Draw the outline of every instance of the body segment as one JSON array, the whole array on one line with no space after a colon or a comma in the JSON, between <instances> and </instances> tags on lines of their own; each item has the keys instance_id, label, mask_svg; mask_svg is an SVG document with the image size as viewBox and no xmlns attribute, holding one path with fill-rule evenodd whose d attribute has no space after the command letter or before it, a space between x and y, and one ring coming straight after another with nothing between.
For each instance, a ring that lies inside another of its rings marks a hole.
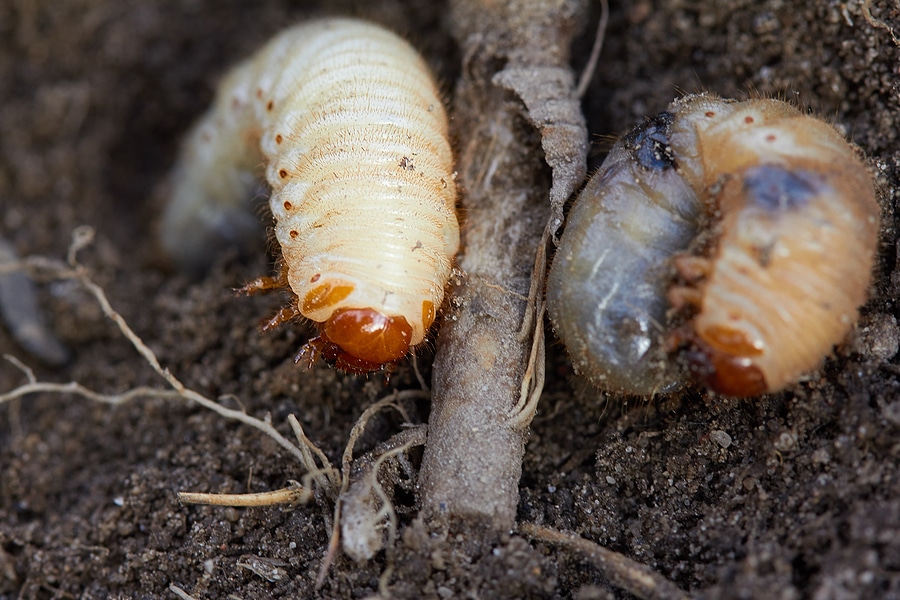
<instances>
[{"instance_id":1,"label":"body segment","mask_svg":"<svg viewBox=\"0 0 900 600\"><path fill-rule=\"evenodd\" d=\"M719 99L722 115L704 99L699 109L687 98L683 109L705 115L696 125L704 179L697 189L706 190L716 209L712 245L702 253L700 279L687 278L686 285L700 293L687 301L694 314L690 325L695 373L715 390L732 395L748 395L777 390L797 380L805 372L816 368L856 321L858 307L865 301L875 256L879 213L872 180L854 149L828 123L803 114L784 102L763 99L731 104ZM683 296L677 286L669 294L677 300Z\"/></svg>"},{"instance_id":2,"label":"body segment","mask_svg":"<svg viewBox=\"0 0 900 600\"><path fill-rule=\"evenodd\" d=\"M368 371L400 359L410 347L422 342L440 306L459 241L452 153L448 140L447 119L434 82L424 62L407 42L379 26L350 19L325 19L294 27L281 33L251 59L237 67L223 82L212 110L198 126L188 146L200 143L208 129L221 138L223 122L238 148L222 160L233 166L265 163L265 177L272 189L269 204L275 220L275 236L281 249L285 281L297 298L281 320L299 314L320 324L320 335L307 349L313 355L321 353L351 371ZM270 282L247 287L258 290L275 285Z\"/></svg>"},{"instance_id":3,"label":"body segment","mask_svg":"<svg viewBox=\"0 0 900 600\"><path fill-rule=\"evenodd\" d=\"M567 225L548 279L547 303L555 330L565 342L577 371L605 389L645 395L666 391L678 385L683 376L665 352L667 301L665 295L672 273L671 256L686 249L698 231L702 208L695 193L679 174L669 149L669 132L674 116L664 112L635 129L614 146L600 170L591 178L570 212Z\"/></svg>"}]
</instances>

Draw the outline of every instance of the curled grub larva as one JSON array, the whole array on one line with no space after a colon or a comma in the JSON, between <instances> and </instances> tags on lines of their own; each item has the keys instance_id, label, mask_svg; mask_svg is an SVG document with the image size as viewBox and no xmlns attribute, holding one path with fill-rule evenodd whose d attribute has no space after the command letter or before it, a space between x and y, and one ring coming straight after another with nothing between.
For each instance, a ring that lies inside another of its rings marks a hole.
<instances>
[{"instance_id":1,"label":"curled grub larva","mask_svg":"<svg viewBox=\"0 0 900 600\"><path fill-rule=\"evenodd\" d=\"M760 99L737 102L706 95L687 96L619 141L574 205L548 281L548 306L555 328L567 346L577 368L599 385L628 393L647 394L677 385L686 370L717 392L741 397L779 390L818 365L857 320L857 307L865 301L876 249L879 215L872 180L856 151L831 126L780 101Z\"/></svg>"},{"instance_id":2,"label":"curled grub larva","mask_svg":"<svg viewBox=\"0 0 900 600\"><path fill-rule=\"evenodd\" d=\"M664 327L668 305L664 294L671 276L670 256L687 248L699 229L701 207L694 192L677 171L667 140L674 116L665 112L641 125L614 145L600 170L591 178L569 213L566 228L548 279L547 302L556 331L565 342L576 369L602 388L646 395L673 388L683 377L664 350Z\"/></svg>"},{"instance_id":3,"label":"curled grub larva","mask_svg":"<svg viewBox=\"0 0 900 600\"><path fill-rule=\"evenodd\" d=\"M379 26L349 19L326 19L294 27L279 34L252 58L237 67L221 84L213 108L193 131L187 147L202 146L213 158L183 168L202 171L192 179L207 181L211 171L242 173L261 158L265 164L265 176L272 189L270 207L275 219L275 236L282 251L282 272L279 278L262 278L243 288L249 292L288 285L296 298L268 323L270 327L301 315L319 324L319 334L300 354L312 358L321 355L347 371L366 372L396 361L424 339L440 307L460 237L455 211L456 194L447 119L437 89L424 61L407 42ZM238 175L228 185L232 191L242 178ZM206 189L206 196L217 196L217 189Z\"/></svg>"}]
</instances>

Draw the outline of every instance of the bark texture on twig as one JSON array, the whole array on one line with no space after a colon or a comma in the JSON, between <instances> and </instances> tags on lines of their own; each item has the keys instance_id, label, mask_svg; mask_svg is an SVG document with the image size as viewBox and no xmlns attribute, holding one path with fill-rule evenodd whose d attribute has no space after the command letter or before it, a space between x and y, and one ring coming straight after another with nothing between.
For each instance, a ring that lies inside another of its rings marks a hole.
<instances>
[{"instance_id":1,"label":"bark texture on twig","mask_svg":"<svg viewBox=\"0 0 900 600\"><path fill-rule=\"evenodd\" d=\"M515 0L508 2L460 0L452 5L452 28L464 54L463 72L455 92L455 125L459 148L458 173L463 194L464 240L459 265L464 272L454 288L437 345L433 379L432 414L419 484L425 516L439 523L456 522L500 531L510 529L514 524L526 431L542 384L543 348L540 293L543 277L545 232L551 225L551 203L559 208L584 175L587 135L574 90L574 78L568 66L568 49L585 8L582 0Z\"/></svg>"}]
</instances>

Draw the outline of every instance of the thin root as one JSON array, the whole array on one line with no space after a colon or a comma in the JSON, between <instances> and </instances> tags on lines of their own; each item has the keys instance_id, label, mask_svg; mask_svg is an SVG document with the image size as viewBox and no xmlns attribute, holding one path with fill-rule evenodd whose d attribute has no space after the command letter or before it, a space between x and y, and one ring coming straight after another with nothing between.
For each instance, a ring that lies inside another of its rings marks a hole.
<instances>
[{"instance_id":1,"label":"thin root","mask_svg":"<svg viewBox=\"0 0 900 600\"><path fill-rule=\"evenodd\" d=\"M174 594L183 600L197 600L195 597L189 594L180 587L173 583L169 585L169 590Z\"/></svg>"},{"instance_id":2,"label":"thin root","mask_svg":"<svg viewBox=\"0 0 900 600\"><path fill-rule=\"evenodd\" d=\"M861 5L861 10L864 17L869 24L870 25L876 28L883 29L889 33L894 43L900 48L900 40L893 30L895 29L882 20L875 18L871 13L871 6L872 0L864 0Z\"/></svg>"},{"instance_id":3,"label":"thin root","mask_svg":"<svg viewBox=\"0 0 900 600\"><path fill-rule=\"evenodd\" d=\"M393 572L395 561L394 553L397 530L397 518L392 503L386 494L377 478L378 471L383 463L391 457L398 455L416 445L416 440L411 440L402 445L382 454L376 461L372 468L370 476L373 491L382 503L382 507L375 516L375 522L387 517L388 529L388 538L385 550L386 554L386 566L378 580L379 592L383 598L391 598L387 585ZM425 443L422 439L419 444Z\"/></svg>"},{"instance_id":4,"label":"thin root","mask_svg":"<svg viewBox=\"0 0 900 600\"><path fill-rule=\"evenodd\" d=\"M417 398L430 398L430 393L418 390L406 390L404 391L395 391L392 395L382 399L367 408L361 415L352 429L342 457L340 497L344 495L349 487L349 474L351 469L353 450L358 439L364 431L367 424L372 416L381 409L390 407L400 412L405 421L409 422L409 418L406 412L396 403L401 400ZM336 557L340 541L340 531L341 509L342 503L340 499L335 503L334 518L328 548L319 569L315 586L319 590L323 584L331 565Z\"/></svg>"},{"instance_id":5,"label":"thin root","mask_svg":"<svg viewBox=\"0 0 900 600\"><path fill-rule=\"evenodd\" d=\"M545 377L545 348L543 319L545 310L545 306L541 296L545 283L547 268L547 247L552 234L552 217L544 229L541 241L537 248L525 313L519 332L519 340L524 341L531 335L532 345L526 369L521 382L519 399L509 412L509 424L513 427L523 429L529 425L533 418L542 393Z\"/></svg>"},{"instance_id":6,"label":"thin root","mask_svg":"<svg viewBox=\"0 0 900 600\"><path fill-rule=\"evenodd\" d=\"M664 577L647 566L572 533L566 533L555 529L532 523L525 523L519 525L519 531L532 539L563 546L588 558L601 573L611 584L643 600L689 600L690 596Z\"/></svg>"},{"instance_id":7,"label":"thin root","mask_svg":"<svg viewBox=\"0 0 900 600\"><path fill-rule=\"evenodd\" d=\"M595 39L588 62L584 68L580 77L576 90L576 97L583 98L586 92L595 71L605 38L605 32L608 24L609 14L608 0L601 0L601 15Z\"/></svg>"},{"instance_id":8,"label":"thin root","mask_svg":"<svg viewBox=\"0 0 900 600\"><path fill-rule=\"evenodd\" d=\"M184 492L178 492L177 497L182 504L195 504L240 507L251 507L268 506L282 504L306 504L312 497L314 493L311 489L297 485L293 485L290 487L266 492L237 494L223 494Z\"/></svg>"}]
</instances>

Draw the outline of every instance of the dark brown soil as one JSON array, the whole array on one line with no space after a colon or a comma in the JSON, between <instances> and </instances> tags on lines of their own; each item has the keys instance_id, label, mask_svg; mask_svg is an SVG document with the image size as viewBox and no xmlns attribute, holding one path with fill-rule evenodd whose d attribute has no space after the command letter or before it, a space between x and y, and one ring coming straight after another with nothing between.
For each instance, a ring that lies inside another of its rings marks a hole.
<instances>
[{"instance_id":1,"label":"dark brown soil","mask_svg":"<svg viewBox=\"0 0 900 600\"><path fill-rule=\"evenodd\" d=\"M861 3L795 0L632 0L613 3L605 50L585 104L599 160L613 136L666 106L678 93L709 89L724 96L775 95L794 100L831 120L864 150L878 179L883 207L882 245L875 283L857 334L817 374L779 394L739 401L695 391L652 402L609 397L576 380L558 342L548 348L548 384L527 446L518 519L569 530L648 565L684 589L706 598L900 598L900 395L896 296L900 293L894 208L900 177L900 54L889 29L900 32L900 6L886 0L872 2L871 13L883 26L868 22ZM183 133L209 102L216 76L283 26L321 12L316 3L175 1L45 0L0 3L0 232L20 253L64 257L74 228L85 223L97 229L97 242L80 255L117 309L173 373L197 391L273 423L287 436L286 416L296 414L310 438L338 464L351 428L364 408L391 390L417 387L410 365L403 366L390 383L295 366L291 359L310 332L294 326L263 337L255 326L281 303L280 297L235 298L229 289L272 268L265 254L244 262L225 255L202 281L167 271L155 243L163 184ZM198 598L362 598L376 593L385 553L362 566L341 555L318 592L313 585L328 542L332 506L322 501L294 508L228 508L179 506L176 491L246 492L276 489L303 475L293 457L258 432L181 400L145 399L114 407L73 396L35 394L0 406L0 598L175 598L171 584ZM401 528L391 589L397 597L530 597L625 598L584 557L510 533L489 546L463 546L424 535L415 521L415 495L396 498ZM162 382L77 283L56 281L39 286L41 303L74 359L54 369L29 356L0 327L0 351L25 359L41 381L76 381L107 394ZM439 2L341 2L327 4L329 13L354 14L383 22L414 39L450 89L459 64ZM357 446L357 455L399 431L400 419L386 412L376 417ZM26 382L18 368L1 363L0 394ZM279 569L271 581L244 567L260 557ZM427 421L427 402L405 404L414 421ZM581 68L594 33L586 31L574 67ZM428 356L418 361L428 376Z\"/></svg>"}]
</instances>

